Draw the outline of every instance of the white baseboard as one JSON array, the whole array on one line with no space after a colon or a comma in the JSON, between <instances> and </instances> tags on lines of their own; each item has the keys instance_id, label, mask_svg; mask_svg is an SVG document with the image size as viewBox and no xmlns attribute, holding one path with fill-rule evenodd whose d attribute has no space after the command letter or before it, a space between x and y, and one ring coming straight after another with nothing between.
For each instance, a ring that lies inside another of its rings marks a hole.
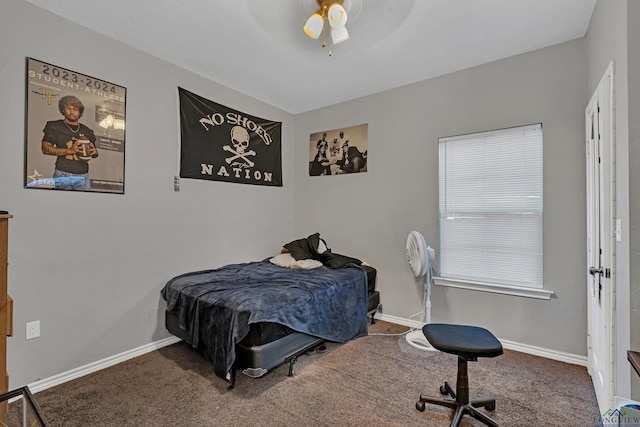
<instances>
[{"instance_id":1,"label":"white baseboard","mask_svg":"<svg viewBox=\"0 0 640 427\"><path fill-rule=\"evenodd\" d=\"M567 353L528 345L498 338L505 349L516 351L537 356L581 366L587 366L587 357L585 356ZM408 319L382 314L384 313L376 313L374 318L381 320L413 328L421 329L424 323L419 322Z\"/></svg>"},{"instance_id":2,"label":"white baseboard","mask_svg":"<svg viewBox=\"0 0 640 427\"><path fill-rule=\"evenodd\" d=\"M388 322L400 325L407 326L412 328L421 329L424 323L417 321L412 320L389 315L378 312L373 316L377 319Z\"/></svg>"},{"instance_id":3,"label":"white baseboard","mask_svg":"<svg viewBox=\"0 0 640 427\"><path fill-rule=\"evenodd\" d=\"M29 389L33 394L106 368L172 344L181 340L173 336L94 362L51 377L28 384ZM586 356L571 354L518 343L506 340L500 340L505 349L517 351L567 363L583 366L587 366L587 360ZM418 329L422 328L424 323L381 313L376 313L374 318L384 321Z\"/></svg>"},{"instance_id":4,"label":"white baseboard","mask_svg":"<svg viewBox=\"0 0 640 427\"><path fill-rule=\"evenodd\" d=\"M28 384L29 388L32 393L36 393L72 380L123 362L180 341L180 339L172 336L159 341L153 342L131 350L100 360L45 379Z\"/></svg>"}]
</instances>

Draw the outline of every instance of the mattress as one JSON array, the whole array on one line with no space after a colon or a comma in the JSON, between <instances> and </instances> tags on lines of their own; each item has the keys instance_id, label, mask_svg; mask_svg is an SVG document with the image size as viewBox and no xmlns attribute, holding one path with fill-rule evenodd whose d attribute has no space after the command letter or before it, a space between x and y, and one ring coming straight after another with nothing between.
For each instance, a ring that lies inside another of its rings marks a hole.
<instances>
[{"instance_id":1,"label":"mattress","mask_svg":"<svg viewBox=\"0 0 640 427\"><path fill-rule=\"evenodd\" d=\"M259 346L275 341L295 332L293 329L281 324L265 322L251 323L249 332L243 339L240 344L246 347ZM379 306L380 300L380 296L376 288L377 273L376 269L370 266L363 265L362 267L366 270L367 274L368 296L368 312L373 315ZM166 311L166 325L168 330L173 334L190 344L192 343L191 337L187 333L179 327L177 317Z\"/></svg>"},{"instance_id":2,"label":"mattress","mask_svg":"<svg viewBox=\"0 0 640 427\"><path fill-rule=\"evenodd\" d=\"M245 374L254 378L260 377L270 370L284 363L289 363L289 376L293 375L294 365L298 356L323 343L324 339L309 334L301 333L279 323L261 322L249 324L249 331L235 347L236 357L232 368L229 372L228 380L230 384L229 389L233 389L235 382L236 370L240 370ZM374 322L374 315L380 304L380 295L376 289L377 271L373 267L362 265L366 273L367 287L368 291L367 312L371 317L371 322ZM165 314L167 330L189 344L193 345L193 339L186 330L182 329L177 315L167 310Z\"/></svg>"}]
</instances>

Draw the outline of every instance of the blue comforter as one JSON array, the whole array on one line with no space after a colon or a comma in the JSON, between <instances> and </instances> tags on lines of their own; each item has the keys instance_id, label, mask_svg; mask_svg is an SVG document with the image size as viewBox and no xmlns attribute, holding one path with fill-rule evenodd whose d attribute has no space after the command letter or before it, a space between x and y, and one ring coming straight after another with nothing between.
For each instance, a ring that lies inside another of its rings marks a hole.
<instances>
[{"instance_id":1,"label":"blue comforter","mask_svg":"<svg viewBox=\"0 0 640 427\"><path fill-rule=\"evenodd\" d=\"M277 266L267 261L227 265L218 269L187 273L174 278L167 283L161 293L167 304L167 311L177 314L180 326L191 335L193 347L201 349L214 368L215 374L223 378L231 369L235 359L235 346L248 334L250 323L269 322L282 324L294 330L336 342L344 342L367 334L367 278L365 270L352 263L336 270L324 266L309 270L293 270Z\"/></svg>"}]
</instances>

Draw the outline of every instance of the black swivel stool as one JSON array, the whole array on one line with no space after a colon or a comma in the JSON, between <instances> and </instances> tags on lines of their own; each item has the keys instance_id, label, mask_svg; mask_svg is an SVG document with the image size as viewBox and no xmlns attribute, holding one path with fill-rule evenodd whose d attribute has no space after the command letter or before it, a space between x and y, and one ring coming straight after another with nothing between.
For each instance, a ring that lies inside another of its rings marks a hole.
<instances>
[{"instance_id":1,"label":"black swivel stool","mask_svg":"<svg viewBox=\"0 0 640 427\"><path fill-rule=\"evenodd\" d=\"M450 395L453 399L438 398L420 395L420 399L416 404L416 408L421 411L425 411L425 402L455 409L450 426L454 427L458 426L463 416L467 414L489 426L500 427L497 423L477 408L482 407L491 411L496 410L495 398L488 398L469 400L469 391L467 365L467 361L477 361L477 357L495 357L503 354L503 349L499 340L490 332L484 328L472 326L448 324L426 324L422 330L426 338L434 348L446 353L458 355L458 368L455 392L447 381L440 388L440 392L444 395Z\"/></svg>"}]
</instances>

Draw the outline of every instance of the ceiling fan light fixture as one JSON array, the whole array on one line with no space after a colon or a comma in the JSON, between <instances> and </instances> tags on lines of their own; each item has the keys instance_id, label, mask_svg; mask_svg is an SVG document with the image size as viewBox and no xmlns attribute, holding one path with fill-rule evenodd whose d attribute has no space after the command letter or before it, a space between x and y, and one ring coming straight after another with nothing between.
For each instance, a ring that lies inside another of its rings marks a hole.
<instances>
[{"instance_id":1,"label":"ceiling fan light fixture","mask_svg":"<svg viewBox=\"0 0 640 427\"><path fill-rule=\"evenodd\" d=\"M340 26L338 27L332 27L331 32L331 36L333 44L338 44L343 42L349 39L349 35L347 30L345 26Z\"/></svg>"},{"instance_id":2,"label":"ceiling fan light fixture","mask_svg":"<svg viewBox=\"0 0 640 427\"><path fill-rule=\"evenodd\" d=\"M347 15L346 11L342 5L338 3L333 3L328 10L327 19L331 27L342 27L346 24L347 20Z\"/></svg>"},{"instance_id":3,"label":"ceiling fan light fixture","mask_svg":"<svg viewBox=\"0 0 640 427\"><path fill-rule=\"evenodd\" d=\"M326 19L329 24L330 30L330 37L329 42L335 44L341 43L349 39L349 34L346 28L347 18L347 11L343 5L346 0L316 0L319 9L310 16L303 27L305 34L312 39L318 39L322 34L322 47L325 47L324 20ZM347 8L352 3L347 1ZM331 50L329 50L329 56L331 56Z\"/></svg>"},{"instance_id":4,"label":"ceiling fan light fixture","mask_svg":"<svg viewBox=\"0 0 640 427\"><path fill-rule=\"evenodd\" d=\"M324 24L324 19L320 12L320 10L309 17L305 24L303 28L304 31L307 36L313 39L318 39L322 32Z\"/></svg>"}]
</instances>

